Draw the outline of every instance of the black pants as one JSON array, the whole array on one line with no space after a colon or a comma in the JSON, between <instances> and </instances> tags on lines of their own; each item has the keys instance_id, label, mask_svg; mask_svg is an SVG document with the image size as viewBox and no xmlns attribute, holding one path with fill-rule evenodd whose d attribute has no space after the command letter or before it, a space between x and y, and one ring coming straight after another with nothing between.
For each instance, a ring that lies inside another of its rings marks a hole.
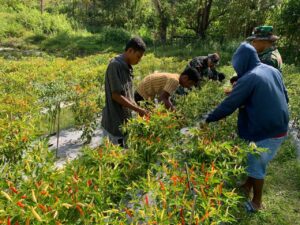
<instances>
[{"instance_id":1,"label":"black pants","mask_svg":"<svg viewBox=\"0 0 300 225\"><path fill-rule=\"evenodd\" d=\"M134 94L134 99L137 104L139 104L140 101L144 101L144 99L136 90Z\"/></svg>"}]
</instances>

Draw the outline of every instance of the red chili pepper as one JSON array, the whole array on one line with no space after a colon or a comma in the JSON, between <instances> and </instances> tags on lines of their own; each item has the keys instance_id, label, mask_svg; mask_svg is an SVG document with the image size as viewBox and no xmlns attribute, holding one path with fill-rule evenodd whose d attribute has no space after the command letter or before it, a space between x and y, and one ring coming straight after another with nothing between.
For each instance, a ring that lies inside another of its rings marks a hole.
<instances>
[{"instance_id":1,"label":"red chili pepper","mask_svg":"<svg viewBox=\"0 0 300 225\"><path fill-rule=\"evenodd\" d=\"M211 174L208 172L206 172L205 181L205 183L207 183Z\"/></svg>"},{"instance_id":2,"label":"red chili pepper","mask_svg":"<svg viewBox=\"0 0 300 225\"><path fill-rule=\"evenodd\" d=\"M202 222L208 218L209 217L209 213L210 212L206 211L205 215L202 217L200 221Z\"/></svg>"},{"instance_id":3,"label":"red chili pepper","mask_svg":"<svg viewBox=\"0 0 300 225\"><path fill-rule=\"evenodd\" d=\"M43 190L39 193L42 195L47 195L49 193L45 190Z\"/></svg>"},{"instance_id":4,"label":"red chili pepper","mask_svg":"<svg viewBox=\"0 0 300 225\"><path fill-rule=\"evenodd\" d=\"M10 186L10 188L14 193L18 194L18 193L17 189L13 186Z\"/></svg>"},{"instance_id":5,"label":"red chili pepper","mask_svg":"<svg viewBox=\"0 0 300 225\"><path fill-rule=\"evenodd\" d=\"M19 225L19 222L17 221L16 220L15 225Z\"/></svg>"},{"instance_id":6,"label":"red chili pepper","mask_svg":"<svg viewBox=\"0 0 300 225\"><path fill-rule=\"evenodd\" d=\"M87 186L90 187L92 184L92 180L90 178L87 182Z\"/></svg>"},{"instance_id":7,"label":"red chili pepper","mask_svg":"<svg viewBox=\"0 0 300 225\"><path fill-rule=\"evenodd\" d=\"M149 206L149 202L148 195L145 195L145 202L147 206Z\"/></svg>"},{"instance_id":8,"label":"red chili pepper","mask_svg":"<svg viewBox=\"0 0 300 225\"><path fill-rule=\"evenodd\" d=\"M44 213L47 212L47 207L41 204L38 204L38 206Z\"/></svg>"},{"instance_id":9,"label":"red chili pepper","mask_svg":"<svg viewBox=\"0 0 300 225\"><path fill-rule=\"evenodd\" d=\"M11 225L10 217L8 217L7 221L7 225Z\"/></svg>"},{"instance_id":10,"label":"red chili pepper","mask_svg":"<svg viewBox=\"0 0 300 225\"><path fill-rule=\"evenodd\" d=\"M26 195L22 195L21 197L22 199L26 199L28 197Z\"/></svg>"},{"instance_id":11,"label":"red chili pepper","mask_svg":"<svg viewBox=\"0 0 300 225\"><path fill-rule=\"evenodd\" d=\"M180 212L181 224L184 225L185 225L184 212L182 207L180 210Z\"/></svg>"},{"instance_id":12,"label":"red chili pepper","mask_svg":"<svg viewBox=\"0 0 300 225\"><path fill-rule=\"evenodd\" d=\"M161 180L159 181L160 185L160 189L163 191L165 191L165 187L163 182Z\"/></svg>"},{"instance_id":13,"label":"red chili pepper","mask_svg":"<svg viewBox=\"0 0 300 225\"><path fill-rule=\"evenodd\" d=\"M125 211L128 216L132 218L133 216L133 215L132 211L126 208L125 207Z\"/></svg>"},{"instance_id":14,"label":"red chili pepper","mask_svg":"<svg viewBox=\"0 0 300 225\"><path fill-rule=\"evenodd\" d=\"M173 182L173 186L176 186L177 184L178 177L175 175L174 174L171 178L171 179Z\"/></svg>"},{"instance_id":15,"label":"red chili pepper","mask_svg":"<svg viewBox=\"0 0 300 225\"><path fill-rule=\"evenodd\" d=\"M17 204L19 207L24 208L26 206L20 201L18 201Z\"/></svg>"},{"instance_id":16,"label":"red chili pepper","mask_svg":"<svg viewBox=\"0 0 300 225\"><path fill-rule=\"evenodd\" d=\"M81 216L85 215L84 214L83 210L82 209L79 205L76 205L76 208Z\"/></svg>"}]
</instances>

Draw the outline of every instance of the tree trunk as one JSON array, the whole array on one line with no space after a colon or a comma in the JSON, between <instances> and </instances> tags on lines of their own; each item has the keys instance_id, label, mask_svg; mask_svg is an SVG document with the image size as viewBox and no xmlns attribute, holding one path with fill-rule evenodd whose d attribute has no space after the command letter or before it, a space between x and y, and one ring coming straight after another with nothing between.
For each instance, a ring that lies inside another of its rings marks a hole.
<instances>
[{"instance_id":1,"label":"tree trunk","mask_svg":"<svg viewBox=\"0 0 300 225\"><path fill-rule=\"evenodd\" d=\"M72 0L72 17L75 17L75 0Z\"/></svg>"},{"instance_id":2,"label":"tree trunk","mask_svg":"<svg viewBox=\"0 0 300 225\"><path fill-rule=\"evenodd\" d=\"M44 0L40 0L40 9L42 15L44 11Z\"/></svg>"},{"instance_id":3,"label":"tree trunk","mask_svg":"<svg viewBox=\"0 0 300 225\"><path fill-rule=\"evenodd\" d=\"M213 0L205 0L204 2L200 1L200 7L197 13L197 23L195 31L200 38L204 39L206 36L206 32L209 26L210 21L209 20Z\"/></svg>"},{"instance_id":4,"label":"tree trunk","mask_svg":"<svg viewBox=\"0 0 300 225\"><path fill-rule=\"evenodd\" d=\"M159 32L160 40L164 43L166 42L167 38L168 19L166 16L164 11L160 0L152 0L152 1L159 16L160 21L159 24Z\"/></svg>"}]
</instances>

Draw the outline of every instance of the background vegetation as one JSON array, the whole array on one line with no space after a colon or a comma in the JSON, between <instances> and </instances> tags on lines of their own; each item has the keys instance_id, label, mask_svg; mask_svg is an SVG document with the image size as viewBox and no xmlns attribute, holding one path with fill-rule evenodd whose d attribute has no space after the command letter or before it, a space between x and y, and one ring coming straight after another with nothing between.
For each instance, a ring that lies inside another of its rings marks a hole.
<instances>
[{"instance_id":1,"label":"background vegetation","mask_svg":"<svg viewBox=\"0 0 300 225\"><path fill-rule=\"evenodd\" d=\"M274 26L274 32L282 38L278 44L286 62L293 63L298 63L299 51L300 3L296 0L268 0L264 1L256 0L190 0L186 1L172 0L74 0L38 0L34 1L24 0L0 0L0 42L2 46L9 46L21 48L37 48L59 55L66 55L74 57L79 55L90 54L98 51L109 50L112 45L115 49L117 45L121 48L126 40L133 34L139 35L145 39L149 46L154 47L158 45L193 45L192 49L195 51L195 46L199 48L214 43L226 47L233 41L239 42L247 37L255 26L266 24Z\"/></svg>"}]
</instances>

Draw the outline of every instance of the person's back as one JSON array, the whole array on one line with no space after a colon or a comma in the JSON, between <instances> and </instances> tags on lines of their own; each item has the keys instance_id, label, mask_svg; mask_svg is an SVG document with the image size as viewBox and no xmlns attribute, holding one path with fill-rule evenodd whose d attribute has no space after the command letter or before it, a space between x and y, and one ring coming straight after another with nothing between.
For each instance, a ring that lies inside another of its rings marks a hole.
<instances>
[{"instance_id":1,"label":"person's back","mask_svg":"<svg viewBox=\"0 0 300 225\"><path fill-rule=\"evenodd\" d=\"M244 86L253 92L251 94L245 103L245 107L240 110L239 120L240 118L240 124L245 123L247 126L239 126L240 137L241 137L247 140L256 141L258 140L272 137L287 131L287 126L289 118L288 116L287 95L285 95L285 89L282 82L282 78L280 72L271 66L265 64L261 64L241 78L237 85L246 85Z\"/></svg>"},{"instance_id":2,"label":"person's back","mask_svg":"<svg viewBox=\"0 0 300 225\"><path fill-rule=\"evenodd\" d=\"M287 134L289 117L288 106L288 99L286 90L282 80L281 73L276 69L268 65L261 63L259 59L255 48L248 43L242 43L236 51L233 57L232 62L234 68L239 78L233 90L229 95L213 112L208 115L206 122L212 122L217 121L231 114L239 108L238 126L239 136L247 141L253 141L258 148L265 148L264 152L248 153L246 170L248 177L241 187L243 188L247 196L250 197L250 192L253 191L253 196L251 200L247 200L244 205L248 212L255 212L262 208L262 198L264 182L267 167L270 161L274 158Z\"/></svg>"},{"instance_id":3,"label":"person's back","mask_svg":"<svg viewBox=\"0 0 300 225\"><path fill-rule=\"evenodd\" d=\"M157 96L158 96L164 91L168 92L171 96L176 89L179 85L179 74L168 73L164 72L158 73L159 72L148 75L144 78L139 84L136 90L145 100L152 100Z\"/></svg>"},{"instance_id":4,"label":"person's back","mask_svg":"<svg viewBox=\"0 0 300 225\"><path fill-rule=\"evenodd\" d=\"M247 44L243 44L233 58L233 66L237 73L239 78L233 90L230 94L208 118L209 122L218 120L223 117L230 114L236 109L240 107L238 125L240 137L250 141L256 141L272 137L287 131L288 117L287 95L280 72L272 67L261 63L260 62L254 48Z\"/></svg>"}]
</instances>

